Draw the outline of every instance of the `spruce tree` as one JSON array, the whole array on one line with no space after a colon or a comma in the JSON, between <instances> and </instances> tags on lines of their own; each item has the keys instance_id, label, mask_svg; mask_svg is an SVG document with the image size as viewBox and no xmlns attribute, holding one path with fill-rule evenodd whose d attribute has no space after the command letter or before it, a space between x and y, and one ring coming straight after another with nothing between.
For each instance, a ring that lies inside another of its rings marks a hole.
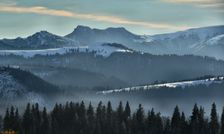
<instances>
[{"instance_id":1,"label":"spruce tree","mask_svg":"<svg viewBox=\"0 0 224 134\"><path fill-rule=\"evenodd\" d=\"M24 134L31 134L32 132L32 126L33 128L32 123L33 125L32 121L33 123L32 116L30 106L30 104L28 103L24 114L23 115L22 125L23 131Z\"/></svg>"},{"instance_id":2,"label":"spruce tree","mask_svg":"<svg viewBox=\"0 0 224 134\"><path fill-rule=\"evenodd\" d=\"M4 131L3 130L3 122L1 114L0 116L0 132Z\"/></svg>"},{"instance_id":3,"label":"spruce tree","mask_svg":"<svg viewBox=\"0 0 224 134\"><path fill-rule=\"evenodd\" d=\"M167 120L166 118L165 126L164 127L163 134L171 134L171 125L169 117Z\"/></svg>"},{"instance_id":4,"label":"spruce tree","mask_svg":"<svg viewBox=\"0 0 224 134\"><path fill-rule=\"evenodd\" d=\"M194 134L199 134L199 110L197 104L195 104L193 109L192 114L190 121L190 125L191 133Z\"/></svg>"},{"instance_id":5,"label":"spruce tree","mask_svg":"<svg viewBox=\"0 0 224 134\"><path fill-rule=\"evenodd\" d=\"M102 102L100 101L96 110L96 126L94 134L99 134L97 133L101 134L102 133L102 129L103 117L102 111L103 105L102 107Z\"/></svg>"},{"instance_id":6,"label":"spruce tree","mask_svg":"<svg viewBox=\"0 0 224 134\"><path fill-rule=\"evenodd\" d=\"M13 130L14 130L19 133L21 132L21 122L19 114L18 108L16 108L14 121L14 125Z\"/></svg>"},{"instance_id":7,"label":"spruce tree","mask_svg":"<svg viewBox=\"0 0 224 134\"><path fill-rule=\"evenodd\" d=\"M145 122L144 124L145 120L144 122L145 117L144 116L144 112L143 108L141 104L140 103L136 113L137 128L137 130L139 134L144 134L145 132Z\"/></svg>"},{"instance_id":8,"label":"spruce tree","mask_svg":"<svg viewBox=\"0 0 224 134\"><path fill-rule=\"evenodd\" d=\"M80 132L81 134L85 134L86 132L87 121L86 118L86 110L84 102L82 101L80 105L80 106L79 110L80 108L79 113L79 120L81 128L80 126Z\"/></svg>"},{"instance_id":9,"label":"spruce tree","mask_svg":"<svg viewBox=\"0 0 224 134\"><path fill-rule=\"evenodd\" d=\"M14 125L15 121L14 123L15 119L15 108L12 106L11 105L10 112L9 121L9 125L10 129L14 130Z\"/></svg>"},{"instance_id":10,"label":"spruce tree","mask_svg":"<svg viewBox=\"0 0 224 134\"><path fill-rule=\"evenodd\" d=\"M157 112L156 117L155 125L156 127L156 134L162 134L163 130L163 123L162 119L159 112L158 114Z\"/></svg>"},{"instance_id":11,"label":"spruce tree","mask_svg":"<svg viewBox=\"0 0 224 134\"><path fill-rule=\"evenodd\" d=\"M114 128L112 126L112 122L113 114L112 116L113 112L111 104L111 102L109 101L107 105L106 116L106 133L108 134L112 134L112 131L110 131Z\"/></svg>"},{"instance_id":12,"label":"spruce tree","mask_svg":"<svg viewBox=\"0 0 224 134\"><path fill-rule=\"evenodd\" d=\"M224 134L224 106L223 109L221 119L221 130L220 134Z\"/></svg>"},{"instance_id":13,"label":"spruce tree","mask_svg":"<svg viewBox=\"0 0 224 134\"><path fill-rule=\"evenodd\" d=\"M126 125L124 122L124 120L121 124L120 126L119 124L119 133L117 134L127 134L127 130Z\"/></svg>"},{"instance_id":14,"label":"spruce tree","mask_svg":"<svg viewBox=\"0 0 224 134\"><path fill-rule=\"evenodd\" d=\"M201 133L205 134L208 130L205 129L207 128L204 115L205 111L204 113L204 108L200 107L199 111L198 122L199 120L198 124L199 128L199 133Z\"/></svg>"},{"instance_id":15,"label":"spruce tree","mask_svg":"<svg viewBox=\"0 0 224 134\"><path fill-rule=\"evenodd\" d=\"M188 134L189 132L189 130L187 128L187 123L186 118L184 112L182 112L181 117L181 134Z\"/></svg>"},{"instance_id":16,"label":"spruce tree","mask_svg":"<svg viewBox=\"0 0 224 134\"><path fill-rule=\"evenodd\" d=\"M52 112L51 113L51 133L54 134L59 134L58 130L59 128L59 117L58 119L59 111L59 105L56 103L54 107Z\"/></svg>"},{"instance_id":17,"label":"spruce tree","mask_svg":"<svg viewBox=\"0 0 224 134\"><path fill-rule=\"evenodd\" d=\"M106 112L106 107L104 104L102 107L102 122L101 123L102 133L106 133L106 115L107 117Z\"/></svg>"},{"instance_id":18,"label":"spruce tree","mask_svg":"<svg viewBox=\"0 0 224 134\"><path fill-rule=\"evenodd\" d=\"M41 127L40 129L41 125L41 115L39 109L39 104L37 103L32 107L35 109L32 110L33 120L34 130L33 131L34 133L32 134L39 134L40 132Z\"/></svg>"},{"instance_id":19,"label":"spruce tree","mask_svg":"<svg viewBox=\"0 0 224 134\"><path fill-rule=\"evenodd\" d=\"M107 112L106 110L107 116L107 120L110 121L112 120L112 112L113 112L110 100L107 105Z\"/></svg>"},{"instance_id":20,"label":"spruce tree","mask_svg":"<svg viewBox=\"0 0 224 134\"><path fill-rule=\"evenodd\" d=\"M123 121L124 117L124 110L122 102L120 102L118 107L117 110L117 117L119 121L119 123L121 123ZM120 125L120 124L119 124L119 125Z\"/></svg>"},{"instance_id":21,"label":"spruce tree","mask_svg":"<svg viewBox=\"0 0 224 134\"><path fill-rule=\"evenodd\" d=\"M129 102L127 102L125 108L124 115L125 113L125 120L126 120L130 117L131 113L131 109L130 108Z\"/></svg>"},{"instance_id":22,"label":"spruce tree","mask_svg":"<svg viewBox=\"0 0 224 134\"><path fill-rule=\"evenodd\" d=\"M7 107L6 112L4 117L3 128L5 130L11 129L10 128L10 115L9 110Z\"/></svg>"},{"instance_id":23,"label":"spruce tree","mask_svg":"<svg viewBox=\"0 0 224 134\"><path fill-rule=\"evenodd\" d=\"M152 107L151 111L148 112L148 115L146 123L147 121L147 129L146 129L149 134L154 134L156 132L156 128L154 123L156 119L156 116L153 108Z\"/></svg>"},{"instance_id":24,"label":"spruce tree","mask_svg":"<svg viewBox=\"0 0 224 134\"><path fill-rule=\"evenodd\" d=\"M88 131L87 134L93 134L93 131L91 130L94 130L94 126L95 122L94 121L95 119L94 114L94 110L92 104L90 103L88 108L87 111L87 127Z\"/></svg>"},{"instance_id":25,"label":"spruce tree","mask_svg":"<svg viewBox=\"0 0 224 134\"><path fill-rule=\"evenodd\" d=\"M180 134L181 132L181 117L178 106L176 106L174 110L174 111L171 122L171 133L174 134Z\"/></svg>"},{"instance_id":26,"label":"spruce tree","mask_svg":"<svg viewBox=\"0 0 224 134\"><path fill-rule=\"evenodd\" d=\"M44 107L42 114L42 119L40 127L40 133L43 134L49 134L50 130L49 132L50 128L49 121L46 108Z\"/></svg>"},{"instance_id":27,"label":"spruce tree","mask_svg":"<svg viewBox=\"0 0 224 134\"><path fill-rule=\"evenodd\" d=\"M130 102L127 102L125 107L124 114L124 120L126 127L127 134L128 133L130 133L130 128L129 130L130 125L129 127L130 123L129 120L131 116L131 109L129 103Z\"/></svg>"},{"instance_id":28,"label":"spruce tree","mask_svg":"<svg viewBox=\"0 0 224 134\"><path fill-rule=\"evenodd\" d=\"M216 104L214 103L213 102L210 116L210 133L213 134L218 134L219 130L218 115L217 117Z\"/></svg>"}]
</instances>

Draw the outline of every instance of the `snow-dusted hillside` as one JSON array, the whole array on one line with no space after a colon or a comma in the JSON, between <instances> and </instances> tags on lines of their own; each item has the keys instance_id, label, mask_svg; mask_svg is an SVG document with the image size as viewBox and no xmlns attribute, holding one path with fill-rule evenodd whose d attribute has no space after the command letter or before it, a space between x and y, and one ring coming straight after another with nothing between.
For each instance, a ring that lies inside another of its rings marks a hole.
<instances>
[{"instance_id":1,"label":"snow-dusted hillside","mask_svg":"<svg viewBox=\"0 0 224 134\"><path fill-rule=\"evenodd\" d=\"M37 55L45 56L56 55L63 55L68 53L83 52L94 52L98 55L102 55L102 56L106 57L115 52L133 52L127 48L128 49L126 49L119 47L110 45L102 44L94 44L89 46L70 47L55 48L49 49L31 50L0 50L0 54L1 56L5 56L12 55L21 56L25 58L29 58L33 57Z\"/></svg>"},{"instance_id":2,"label":"snow-dusted hillside","mask_svg":"<svg viewBox=\"0 0 224 134\"><path fill-rule=\"evenodd\" d=\"M214 78L209 78L200 80L186 81L174 82L170 83L154 84L142 86L138 86L125 88L110 90L97 92L97 94L109 94L119 92L126 92L140 90L144 90L157 89L163 87L174 88L179 87L183 88L192 86L203 85L209 86L210 84L217 83L219 84L224 82L224 77L212 77Z\"/></svg>"},{"instance_id":3,"label":"snow-dusted hillside","mask_svg":"<svg viewBox=\"0 0 224 134\"><path fill-rule=\"evenodd\" d=\"M18 98L28 100L30 102L37 102L42 104L43 102L43 98L39 95L36 93L28 91L28 90L25 86L20 83L11 75L7 72L2 70L0 70L0 95L1 99L7 100L11 100L18 99Z\"/></svg>"},{"instance_id":4,"label":"snow-dusted hillside","mask_svg":"<svg viewBox=\"0 0 224 134\"><path fill-rule=\"evenodd\" d=\"M60 92L58 87L55 86L47 82L27 71L23 71L23 70L17 68L7 67L0 67L0 102L10 103L15 101L22 102L28 102L35 103L44 104L46 100L46 95L49 99L50 96L55 95ZM3 104L1 103L0 103L1 106Z\"/></svg>"},{"instance_id":5,"label":"snow-dusted hillside","mask_svg":"<svg viewBox=\"0 0 224 134\"><path fill-rule=\"evenodd\" d=\"M216 26L197 28L177 32L173 33L154 35L149 36L149 35L142 36L134 34L130 32L123 28L117 28L97 29L93 29L89 27L83 26L79 26L71 33L65 37L72 39L80 44L86 44L88 47L95 43L118 43L123 45L133 50L137 51L141 51L146 53L159 54L177 54L179 55L190 54L206 56L214 57L218 59L224 59L224 54L221 53L215 54L217 50L224 50L224 47L222 39L224 32L224 26ZM210 47L215 44L217 48L214 49Z\"/></svg>"},{"instance_id":6,"label":"snow-dusted hillside","mask_svg":"<svg viewBox=\"0 0 224 134\"><path fill-rule=\"evenodd\" d=\"M0 72L0 96L4 98L11 98L11 99L16 97L17 96L22 95L26 93L26 88L15 80L11 75L8 74L10 73L4 72Z\"/></svg>"},{"instance_id":7,"label":"snow-dusted hillside","mask_svg":"<svg viewBox=\"0 0 224 134\"><path fill-rule=\"evenodd\" d=\"M224 34L223 34L216 36L208 40L207 40L205 44L210 46L219 45L223 45L224 47Z\"/></svg>"},{"instance_id":8,"label":"snow-dusted hillside","mask_svg":"<svg viewBox=\"0 0 224 134\"><path fill-rule=\"evenodd\" d=\"M167 39L171 40L179 38L196 38L200 40L200 41L204 41L214 37L218 35L220 35L224 33L224 26L215 26L213 27L209 27L197 28L191 29L184 31L177 32L173 33L165 34L154 35L150 37L154 39L155 40L169 40Z\"/></svg>"},{"instance_id":9,"label":"snow-dusted hillside","mask_svg":"<svg viewBox=\"0 0 224 134\"><path fill-rule=\"evenodd\" d=\"M173 33L163 34L148 36L142 36L142 38L141 43L147 46L145 48L146 52L147 52L155 54L176 54L180 55L189 54L199 55L206 56L214 57L218 59L224 59L224 53L218 52L218 54L216 54L217 50L219 51L221 48L222 52L224 50L223 39L224 30L224 26L216 26L212 27L207 27L191 29L184 31L177 32Z\"/></svg>"}]
</instances>

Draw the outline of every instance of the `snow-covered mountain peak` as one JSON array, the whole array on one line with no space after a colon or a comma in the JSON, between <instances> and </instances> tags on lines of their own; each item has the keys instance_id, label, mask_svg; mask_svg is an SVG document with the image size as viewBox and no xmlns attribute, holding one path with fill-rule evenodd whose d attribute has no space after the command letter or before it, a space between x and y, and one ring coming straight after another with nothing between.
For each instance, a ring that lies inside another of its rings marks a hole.
<instances>
[{"instance_id":1,"label":"snow-covered mountain peak","mask_svg":"<svg viewBox=\"0 0 224 134\"><path fill-rule=\"evenodd\" d=\"M54 38L56 37L54 36L59 37L59 36L53 34L48 32L49 31L41 31L39 32L38 32L28 37L28 39L34 38L43 39L50 38Z\"/></svg>"},{"instance_id":2,"label":"snow-covered mountain peak","mask_svg":"<svg viewBox=\"0 0 224 134\"><path fill-rule=\"evenodd\" d=\"M170 40L178 38L198 38L198 40L204 41L215 36L222 34L224 34L224 26L215 26L211 27L207 27L199 28L195 28L184 31L174 32L176 33L161 34L150 36L153 37L155 38L153 39L160 40L165 40L169 39Z\"/></svg>"},{"instance_id":3,"label":"snow-covered mountain peak","mask_svg":"<svg viewBox=\"0 0 224 134\"><path fill-rule=\"evenodd\" d=\"M90 27L81 25L78 25L74 30L74 32L84 32L92 30Z\"/></svg>"},{"instance_id":4,"label":"snow-covered mountain peak","mask_svg":"<svg viewBox=\"0 0 224 134\"><path fill-rule=\"evenodd\" d=\"M105 29L105 31L112 32L116 32L127 33L131 34L131 32L130 32L123 27L114 27L116 28L112 27L108 27L110 28Z\"/></svg>"},{"instance_id":5,"label":"snow-covered mountain peak","mask_svg":"<svg viewBox=\"0 0 224 134\"><path fill-rule=\"evenodd\" d=\"M80 36L77 34L84 34L82 33L89 34L93 33L96 34L112 33L123 34L130 34L135 35L124 28L122 27L111 27L104 29L91 28L87 26L79 25L74 29L74 31L73 32L67 35L67 37L71 37L77 35L75 36Z\"/></svg>"},{"instance_id":6,"label":"snow-covered mountain peak","mask_svg":"<svg viewBox=\"0 0 224 134\"><path fill-rule=\"evenodd\" d=\"M134 34L128 31L124 28L120 27L116 28L112 28L112 27L105 29L100 29L92 28L84 26L77 26L73 32L65 36L66 37L75 41L79 42L80 45L90 45L94 43L115 43L124 44L128 45L133 44L133 40L141 39L140 38L140 36Z\"/></svg>"}]
</instances>

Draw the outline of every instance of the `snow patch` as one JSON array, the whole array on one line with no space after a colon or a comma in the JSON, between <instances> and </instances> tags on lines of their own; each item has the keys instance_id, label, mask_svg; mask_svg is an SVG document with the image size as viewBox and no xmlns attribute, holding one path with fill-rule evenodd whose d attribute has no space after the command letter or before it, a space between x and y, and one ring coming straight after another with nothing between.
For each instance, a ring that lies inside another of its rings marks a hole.
<instances>
[{"instance_id":1,"label":"snow patch","mask_svg":"<svg viewBox=\"0 0 224 134\"><path fill-rule=\"evenodd\" d=\"M21 56L25 58L30 58L34 57L38 55L44 56L57 55L62 55L70 53L81 52L96 52L97 55L101 55L105 57L110 56L112 53L117 52L132 52L129 50L127 50L114 47L110 46L102 46L102 44L98 44L96 45L84 46L74 47L70 47L54 48L50 49L32 50L0 50L0 55L3 56L15 55L16 56Z\"/></svg>"},{"instance_id":2,"label":"snow patch","mask_svg":"<svg viewBox=\"0 0 224 134\"><path fill-rule=\"evenodd\" d=\"M215 45L219 43L219 41L223 39L224 41L224 34L220 35L219 35L212 38L207 41L206 44L211 45L209 46Z\"/></svg>"},{"instance_id":3,"label":"snow patch","mask_svg":"<svg viewBox=\"0 0 224 134\"><path fill-rule=\"evenodd\" d=\"M200 85L204 85L209 86L209 85L214 83L221 84L223 82L224 78L224 77L213 77L215 78L211 78L200 80L189 81L175 82L171 83L155 84L142 86L138 86L125 88L110 90L102 91L96 93L99 94L106 94L104 95L118 92L126 92L140 90L146 90L162 88L162 87L175 88L179 87L183 88L193 86Z\"/></svg>"}]
</instances>

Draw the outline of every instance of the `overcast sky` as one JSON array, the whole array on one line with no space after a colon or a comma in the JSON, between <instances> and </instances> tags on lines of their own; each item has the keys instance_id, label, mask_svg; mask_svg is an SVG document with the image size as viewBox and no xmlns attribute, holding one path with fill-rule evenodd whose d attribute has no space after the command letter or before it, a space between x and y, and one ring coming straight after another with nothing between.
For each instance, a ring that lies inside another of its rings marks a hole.
<instances>
[{"instance_id":1,"label":"overcast sky","mask_svg":"<svg viewBox=\"0 0 224 134\"><path fill-rule=\"evenodd\" d=\"M95 28L103 29L109 27L123 27L132 32L138 34L152 34L172 32L183 30L194 27L199 27L217 25L224 25L224 0L0 0L0 38L6 38L25 37L38 31L45 30L60 35L70 34L77 25L86 25Z\"/></svg>"}]
</instances>

